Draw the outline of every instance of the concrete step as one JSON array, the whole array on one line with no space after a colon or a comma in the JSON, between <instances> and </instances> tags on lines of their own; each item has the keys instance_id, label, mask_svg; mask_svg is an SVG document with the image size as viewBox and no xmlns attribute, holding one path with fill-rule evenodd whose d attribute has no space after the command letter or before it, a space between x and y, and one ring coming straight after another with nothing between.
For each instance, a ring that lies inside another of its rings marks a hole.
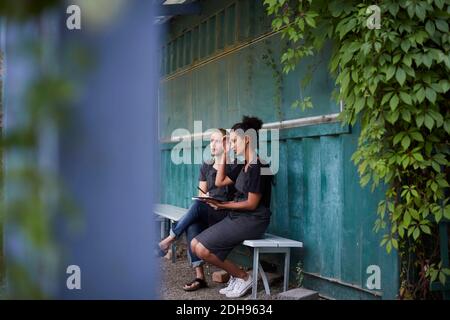
<instances>
[{"instance_id":1,"label":"concrete step","mask_svg":"<svg viewBox=\"0 0 450 320\"><path fill-rule=\"evenodd\" d=\"M319 300L319 296L318 292L304 288L296 288L278 294L276 299L283 300Z\"/></svg>"}]
</instances>

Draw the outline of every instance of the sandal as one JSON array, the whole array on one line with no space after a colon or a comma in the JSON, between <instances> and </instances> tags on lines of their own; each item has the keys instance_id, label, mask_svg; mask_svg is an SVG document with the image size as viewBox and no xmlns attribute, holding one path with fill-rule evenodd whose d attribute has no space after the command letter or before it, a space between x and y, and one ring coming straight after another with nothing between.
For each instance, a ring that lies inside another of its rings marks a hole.
<instances>
[{"instance_id":1,"label":"sandal","mask_svg":"<svg viewBox=\"0 0 450 320\"><path fill-rule=\"evenodd\" d=\"M208 286L205 280L200 278L195 278L194 280L186 284L183 288L183 290L188 291L195 291L199 289L208 287Z\"/></svg>"},{"instance_id":2,"label":"sandal","mask_svg":"<svg viewBox=\"0 0 450 320\"><path fill-rule=\"evenodd\" d=\"M164 250L160 248L159 244L156 244L155 248L154 249L154 254L158 257L162 257L166 256L169 250L169 248L166 250Z\"/></svg>"}]
</instances>

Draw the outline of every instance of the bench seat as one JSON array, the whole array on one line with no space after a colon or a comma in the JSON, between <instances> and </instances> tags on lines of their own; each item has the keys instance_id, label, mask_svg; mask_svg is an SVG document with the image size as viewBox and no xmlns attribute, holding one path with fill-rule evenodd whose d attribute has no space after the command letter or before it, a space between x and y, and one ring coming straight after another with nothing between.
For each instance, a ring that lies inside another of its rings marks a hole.
<instances>
[{"instance_id":1,"label":"bench seat","mask_svg":"<svg viewBox=\"0 0 450 320\"><path fill-rule=\"evenodd\" d=\"M291 248L303 248L303 243L302 242L289 239L279 236L267 233L266 233L262 239L253 239L245 240L242 244L253 249L253 272L252 299L256 298L257 289L258 273L260 274L263 282L266 294L270 295L270 289L268 283L267 277L259 261L260 254L265 253L280 253L285 255L284 260L284 275L283 290L287 292L289 280L290 252ZM161 218L161 238L165 237L164 227L164 223L167 218L170 222L170 228L174 222L179 221L184 214L188 211L188 209L166 204L154 204L153 212ZM176 252L175 242L172 246L172 262L175 262Z\"/></svg>"}]
</instances>

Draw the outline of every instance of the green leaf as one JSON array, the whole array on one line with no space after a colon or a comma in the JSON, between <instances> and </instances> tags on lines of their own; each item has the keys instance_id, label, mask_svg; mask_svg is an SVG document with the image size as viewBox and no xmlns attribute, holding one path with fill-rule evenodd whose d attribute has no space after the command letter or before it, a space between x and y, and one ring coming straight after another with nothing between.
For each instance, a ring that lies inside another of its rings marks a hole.
<instances>
[{"instance_id":1,"label":"green leaf","mask_svg":"<svg viewBox=\"0 0 450 320\"><path fill-rule=\"evenodd\" d=\"M399 112L398 111L394 111L392 112L388 112L385 117L386 117L386 120L392 124L393 124L397 121L399 116Z\"/></svg>"},{"instance_id":2,"label":"green leaf","mask_svg":"<svg viewBox=\"0 0 450 320\"><path fill-rule=\"evenodd\" d=\"M424 139L421 133L417 131L414 131L410 133L410 135L413 139L417 141L422 142L424 141Z\"/></svg>"},{"instance_id":3,"label":"green leaf","mask_svg":"<svg viewBox=\"0 0 450 320\"><path fill-rule=\"evenodd\" d=\"M428 20L425 26L426 31L427 31L430 36L434 36L433 35L435 31L435 27L434 23L430 20Z\"/></svg>"},{"instance_id":4,"label":"green leaf","mask_svg":"<svg viewBox=\"0 0 450 320\"><path fill-rule=\"evenodd\" d=\"M392 244L394 248L398 250L398 243L397 239L393 238L392 240Z\"/></svg>"},{"instance_id":5,"label":"green leaf","mask_svg":"<svg viewBox=\"0 0 450 320\"><path fill-rule=\"evenodd\" d=\"M433 282L437 279L438 273L438 271L434 270L432 270L431 273L431 277L430 281Z\"/></svg>"},{"instance_id":6,"label":"green leaf","mask_svg":"<svg viewBox=\"0 0 450 320\"><path fill-rule=\"evenodd\" d=\"M393 144L395 145L399 143L401 141L405 134L405 132L400 132L396 134L393 140Z\"/></svg>"},{"instance_id":7,"label":"green leaf","mask_svg":"<svg viewBox=\"0 0 450 320\"><path fill-rule=\"evenodd\" d=\"M438 163L434 161L431 162L432 167L436 172L440 173L441 171L440 165Z\"/></svg>"},{"instance_id":8,"label":"green leaf","mask_svg":"<svg viewBox=\"0 0 450 320\"><path fill-rule=\"evenodd\" d=\"M427 89L426 87L426 97L431 103L435 103L436 99L436 93L432 88L428 87Z\"/></svg>"},{"instance_id":9,"label":"green leaf","mask_svg":"<svg viewBox=\"0 0 450 320\"><path fill-rule=\"evenodd\" d=\"M395 17L397 15L399 8L399 7L398 3L392 2L388 5L388 9L392 16Z\"/></svg>"},{"instance_id":10,"label":"green leaf","mask_svg":"<svg viewBox=\"0 0 450 320\"><path fill-rule=\"evenodd\" d=\"M449 31L448 23L444 20L439 20L441 19L435 21L435 22L437 29L438 29L443 32L446 33L450 32Z\"/></svg>"},{"instance_id":11,"label":"green leaf","mask_svg":"<svg viewBox=\"0 0 450 320\"><path fill-rule=\"evenodd\" d=\"M439 223L441 220L443 216L443 214L442 210L439 210L434 213L434 214L436 222L437 223Z\"/></svg>"},{"instance_id":12,"label":"green leaf","mask_svg":"<svg viewBox=\"0 0 450 320\"><path fill-rule=\"evenodd\" d=\"M406 9L407 9L408 16L411 18L413 18L415 11L415 6L411 4L409 5L408 5Z\"/></svg>"},{"instance_id":13,"label":"green leaf","mask_svg":"<svg viewBox=\"0 0 450 320\"><path fill-rule=\"evenodd\" d=\"M406 77L405 71L401 68L399 68L401 67L397 68L396 75L395 74L396 78L396 79L401 86L404 84Z\"/></svg>"},{"instance_id":14,"label":"green leaf","mask_svg":"<svg viewBox=\"0 0 450 320\"><path fill-rule=\"evenodd\" d=\"M444 119L442 115L434 110L429 110L429 114L432 116L436 123L436 125L437 127L441 127L444 122Z\"/></svg>"},{"instance_id":15,"label":"green leaf","mask_svg":"<svg viewBox=\"0 0 450 320\"><path fill-rule=\"evenodd\" d=\"M433 59L432 55L428 53L429 54L423 54L422 59L423 57L423 64L428 68L430 68L432 64L433 60Z\"/></svg>"},{"instance_id":16,"label":"green leaf","mask_svg":"<svg viewBox=\"0 0 450 320\"><path fill-rule=\"evenodd\" d=\"M418 240L417 239L420 235L420 229L416 227L413 233L413 236L414 240Z\"/></svg>"},{"instance_id":17,"label":"green leaf","mask_svg":"<svg viewBox=\"0 0 450 320\"><path fill-rule=\"evenodd\" d=\"M367 184L370 180L371 175L369 174L367 174L363 176L360 180L361 187L362 185L363 187L367 185Z\"/></svg>"},{"instance_id":18,"label":"green leaf","mask_svg":"<svg viewBox=\"0 0 450 320\"><path fill-rule=\"evenodd\" d=\"M410 225L411 221L411 217L408 211L406 211L403 218L403 224L406 228Z\"/></svg>"},{"instance_id":19,"label":"green leaf","mask_svg":"<svg viewBox=\"0 0 450 320\"><path fill-rule=\"evenodd\" d=\"M279 30L281 27L283 23L282 19L281 18L277 18L272 21L272 26L275 30Z\"/></svg>"},{"instance_id":20,"label":"green leaf","mask_svg":"<svg viewBox=\"0 0 450 320\"><path fill-rule=\"evenodd\" d=\"M410 123L411 119L411 114L409 110L408 109L404 109L406 110L403 110L402 114L402 118L407 122Z\"/></svg>"},{"instance_id":21,"label":"green leaf","mask_svg":"<svg viewBox=\"0 0 450 320\"><path fill-rule=\"evenodd\" d=\"M398 232L401 238L405 237L404 236L405 229L402 227L401 226L398 230Z\"/></svg>"},{"instance_id":22,"label":"green leaf","mask_svg":"<svg viewBox=\"0 0 450 320\"><path fill-rule=\"evenodd\" d=\"M383 105L387 103L391 97L393 93L394 92L390 92L386 93L383 97L381 101L381 105Z\"/></svg>"},{"instance_id":23,"label":"green leaf","mask_svg":"<svg viewBox=\"0 0 450 320\"><path fill-rule=\"evenodd\" d=\"M442 9L445 3L445 0L434 0L435 5L440 9Z\"/></svg>"},{"instance_id":24,"label":"green leaf","mask_svg":"<svg viewBox=\"0 0 450 320\"><path fill-rule=\"evenodd\" d=\"M440 187L444 188L449 187L449 186L448 182L444 179L443 178L440 178L436 179L437 182Z\"/></svg>"},{"instance_id":25,"label":"green leaf","mask_svg":"<svg viewBox=\"0 0 450 320\"><path fill-rule=\"evenodd\" d=\"M450 81L442 79L442 80L439 81L439 85L441 89L441 93L446 93L449 89L450 91Z\"/></svg>"},{"instance_id":26,"label":"green leaf","mask_svg":"<svg viewBox=\"0 0 450 320\"><path fill-rule=\"evenodd\" d=\"M305 17L306 23L310 26L314 28L316 27L315 20L309 16L307 14Z\"/></svg>"},{"instance_id":27,"label":"green leaf","mask_svg":"<svg viewBox=\"0 0 450 320\"><path fill-rule=\"evenodd\" d=\"M445 218L450 220L450 205L447 205L444 209L444 214Z\"/></svg>"},{"instance_id":28,"label":"green leaf","mask_svg":"<svg viewBox=\"0 0 450 320\"><path fill-rule=\"evenodd\" d=\"M401 142L402 146L404 149L405 151L410 145L410 143L411 141L408 135L405 135L402 140Z\"/></svg>"},{"instance_id":29,"label":"green leaf","mask_svg":"<svg viewBox=\"0 0 450 320\"><path fill-rule=\"evenodd\" d=\"M411 45L409 41L410 40L403 40L401 43L401 47L402 49L405 53L408 52L409 49Z\"/></svg>"},{"instance_id":30,"label":"green leaf","mask_svg":"<svg viewBox=\"0 0 450 320\"><path fill-rule=\"evenodd\" d=\"M415 220L419 220L420 219L420 215L419 214L416 210L412 209L409 210L409 211L411 215ZM416 190L411 190L414 191Z\"/></svg>"},{"instance_id":31,"label":"green leaf","mask_svg":"<svg viewBox=\"0 0 450 320\"><path fill-rule=\"evenodd\" d=\"M394 94L391 99L389 105L390 103L390 106L393 111L397 108L399 101L399 100L398 96Z\"/></svg>"},{"instance_id":32,"label":"green leaf","mask_svg":"<svg viewBox=\"0 0 450 320\"><path fill-rule=\"evenodd\" d=\"M425 233L431 235L431 229L426 225L420 225L420 229Z\"/></svg>"},{"instance_id":33,"label":"green leaf","mask_svg":"<svg viewBox=\"0 0 450 320\"><path fill-rule=\"evenodd\" d=\"M426 15L425 8L419 4L418 3L415 7L415 12L417 17L422 21L424 21Z\"/></svg>"},{"instance_id":34,"label":"green leaf","mask_svg":"<svg viewBox=\"0 0 450 320\"><path fill-rule=\"evenodd\" d=\"M438 186L438 184L434 182L432 182L430 186L430 187L433 192L437 192Z\"/></svg>"},{"instance_id":35,"label":"green leaf","mask_svg":"<svg viewBox=\"0 0 450 320\"><path fill-rule=\"evenodd\" d=\"M443 125L444 129L447 133L448 134L450 134L450 120L446 120Z\"/></svg>"},{"instance_id":36,"label":"green leaf","mask_svg":"<svg viewBox=\"0 0 450 320\"><path fill-rule=\"evenodd\" d=\"M352 71L351 76L352 80L356 83L358 83L359 77L358 72L356 71Z\"/></svg>"},{"instance_id":37,"label":"green leaf","mask_svg":"<svg viewBox=\"0 0 450 320\"><path fill-rule=\"evenodd\" d=\"M446 277L444 273L442 272L440 272L439 275L439 280L442 285L445 285L446 281Z\"/></svg>"},{"instance_id":38,"label":"green leaf","mask_svg":"<svg viewBox=\"0 0 450 320\"><path fill-rule=\"evenodd\" d=\"M412 55L408 54L404 56L403 60L403 64L404 64L409 67L411 67L412 61L411 56Z\"/></svg>"},{"instance_id":39,"label":"green leaf","mask_svg":"<svg viewBox=\"0 0 450 320\"><path fill-rule=\"evenodd\" d=\"M410 95L404 92L400 92L399 94L402 101L409 105L413 104L412 103L412 100Z\"/></svg>"},{"instance_id":40,"label":"green leaf","mask_svg":"<svg viewBox=\"0 0 450 320\"><path fill-rule=\"evenodd\" d=\"M391 79L394 76L396 69L393 65L389 65L386 71L386 81Z\"/></svg>"},{"instance_id":41,"label":"green leaf","mask_svg":"<svg viewBox=\"0 0 450 320\"><path fill-rule=\"evenodd\" d=\"M423 113L419 114L416 118L416 123L419 129L422 126L425 118L425 115Z\"/></svg>"},{"instance_id":42,"label":"green leaf","mask_svg":"<svg viewBox=\"0 0 450 320\"><path fill-rule=\"evenodd\" d=\"M426 127L431 131L431 128L432 130L434 124L434 120L430 115L426 114L425 117L425 118L424 122Z\"/></svg>"},{"instance_id":43,"label":"green leaf","mask_svg":"<svg viewBox=\"0 0 450 320\"><path fill-rule=\"evenodd\" d=\"M386 247L387 253L389 254L391 252L392 248L392 242L390 241L388 241Z\"/></svg>"},{"instance_id":44,"label":"green leaf","mask_svg":"<svg viewBox=\"0 0 450 320\"><path fill-rule=\"evenodd\" d=\"M363 108L365 103L365 98L363 98L359 97L356 101L354 105L355 112L356 114L360 112Z\"/></svg>"},{"instance_id":45,"label":"green leaf","mask_svg":"<svg viewBox=\"0 0 450 320\"><path fill-rule=\"evenodd\" d=\"M423 156L419 153L414 153L413 156L417 161L424 161L424 160Z\"/></svg>"},{"instance_id":46,"label":"green leaf","mask_svg":"<svg viewBox=\"0 0 450 320\"><path fill-rule=\"evenodd\" d=\"M424 88L421 87L417 92L416 95L416 97L419 103L422 103L424 101L425 97L425 92Z\"/></svg>"}]
</instances>

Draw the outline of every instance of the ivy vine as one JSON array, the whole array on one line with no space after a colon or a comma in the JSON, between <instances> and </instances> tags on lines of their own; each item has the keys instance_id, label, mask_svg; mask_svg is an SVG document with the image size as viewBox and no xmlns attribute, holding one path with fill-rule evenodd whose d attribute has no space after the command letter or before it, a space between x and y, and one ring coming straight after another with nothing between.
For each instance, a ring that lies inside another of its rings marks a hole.
<instances>
[{"instance_id":1,"label":"ivy vine","mask_svg":"<svg viewBox=\"0 0 450 320\"><path fill-rule=\"evenodd\" d=\"M430 290L430 283L436 281L445 284L450 269L444 265L437 249L439 224L450 217L449 179L450 93L450 37L449 30L450 0L408 0L376 2L381 14L380 29L370 28L367 23L370 15L367 10L374 1L314 1L264 0L267 14L272 17L272 28L290 41L290 46L282 55L283 71L287 73L293 70L303 58L318 54L326 42L332 44L333 52L329 67L338 88L335 97L346 105L340 117L345 124L361 123L361 131L357 149L352 158L359 170L361 186L371 183L373 189L381 185L386 187L385 198L379 203L374 231L381 231L385 233L381 243L388 252L397 248L401 261L401 278L400 298L427 298L435 295Z\"/></svg>"},{"instance_id":2,"label":"ivy vine","mask_svg":"<svg viewBox=\"0 0 450 320\"><path fill-rule=\"evenodd\" d=\"M279 68L276 62L273 50L270 47L270 41L265 39L264 44L265 45L264 52L262 58L266 66L272 70L272 76L275 82L275 87L274 102L277 112L278 117L280 121L283 119L282 108L283 98L282 100L283 86L283 72Z\"/></svg>"}]
</instances>

